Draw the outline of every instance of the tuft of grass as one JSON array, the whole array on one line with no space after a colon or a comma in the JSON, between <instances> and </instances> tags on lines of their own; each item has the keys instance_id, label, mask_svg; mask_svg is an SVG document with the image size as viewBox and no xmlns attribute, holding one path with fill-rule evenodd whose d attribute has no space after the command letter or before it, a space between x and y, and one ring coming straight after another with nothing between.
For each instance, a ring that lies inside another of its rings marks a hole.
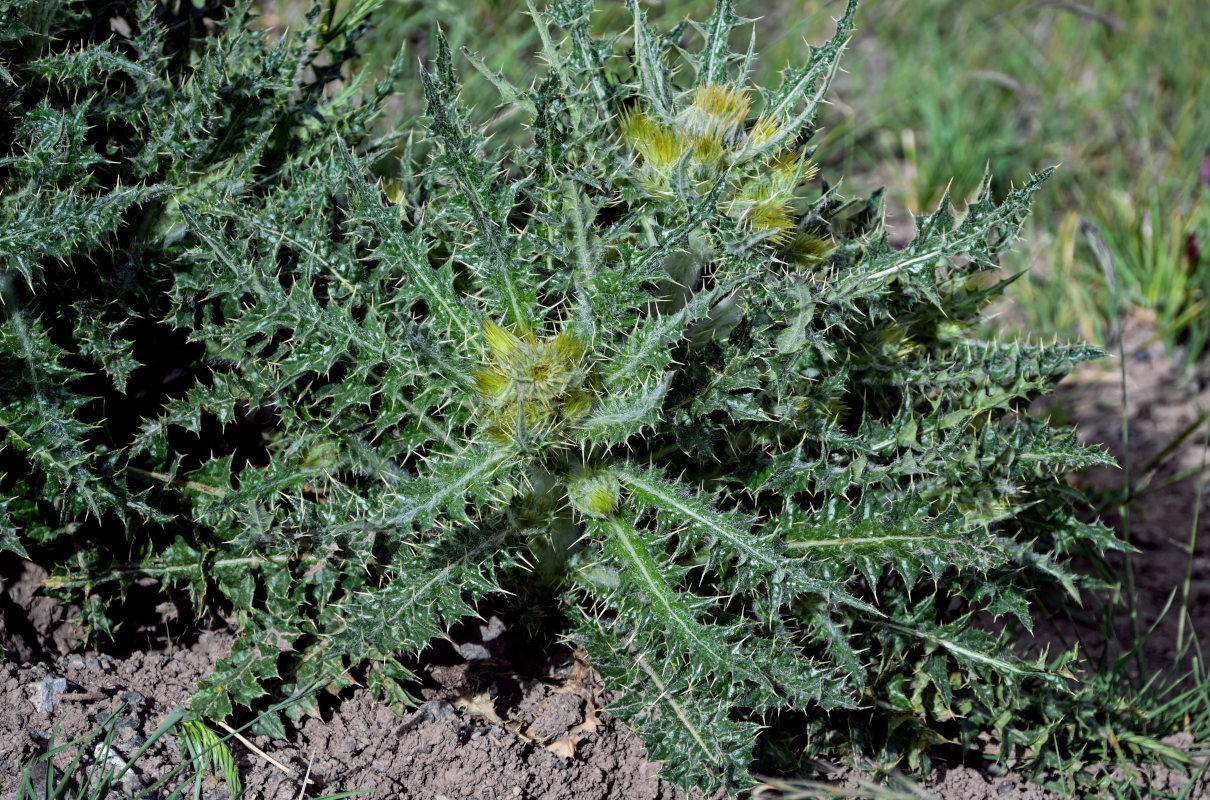
<instances>
[{"instance_id":1,"label":"tuft of grass","mask_svg":"<svg viewBox=\"0 0 1210 800\"><path fill-rule=\"evenodd\" d=\"M130 780L137 780L137 772L134 768L140 758L162 738L174 732L188 717L188 710L178 709L168 714L144 744L127 760L118 756L112 747L118 714L113 714L88 734L63 744L56 744L57 727L52 732L47 750L23 769L15 800L62 800L67 797L76 800L104 800L111 797L130 796ZM150 787L137 786L145 797L182 772L190 762L185 762ZM59 772L54 765L54 759L59 753L75 751L65 771ZM187 784L183 783L168 795L168 800L180 797ZM91 751L94 757L82 776L78 774L85 764L85 756Z\"/></svg>"},{"instance_id":2,"label":"tuft of grass","mask_svg":"<svg viewBox=\"0 0 1210 800\"><path fill-rule=\"evenodd\" d=\"M1206 308L1210 293L1210 207L1206 202L1209 193L1201 189L1184 197L1162 197L1158 189L1154 185L1140 197L1120 190L1087 199L1090 217L1114 258L1124 303L1129 306L1151 310L1155 313L1157 330L1171 351L1182 346L1188 365L1198 364L1206 354L1210 338L1210 311Z\"/></svg>"},{"instance_id":3,"label":"tuft of grass","mask_svg":"<svg viewBox=\"0 0 1210 800\"><path fill-rule=\"evenodd\" d=\"M1064 704L1068 734L1085 746L1067 757L1039 760L1061 778L1043 783L1050 788L1067 793L1094 788L1104 796L1119 798L1171 796L1154 789L1156 768L1183 772L1188 781L1176 796L1183 800L1194 790L1210 762L1210 679L1197 631L1186 630L1201 501L1206 487L1207 450L1210 446L1210 409L1181 431L1144 464L1134 464L1128 455L1131 430L1123 329L1123 296L1139 274L1121 270L1116 250L1102 232L1085 224L1089 247L1098 262L1109 297L1109 312L1118 346L1122 445L1125 452L1120 486L1109 489L1098 513L1116 506L1123 540L1131 540L1131 513L1136 502L1148 492L1177 481L1196 478L1188 538L1183 547L1187 560L1183 581L1170 593L1163 608L1145 631L1141 626L1131 548L1123 551L1121 567L1116 569L1099 553L1090 553L1104 586L1112 590L1100 606L1099 658L1083 679L1076 697ZM1144 664L1143 649L1170 613L1177 616L1175 653L1170 665ZM1157 471L1201 429L1202 457L1200 466L1157 483ZM1196 746L1184 750L1167 742L1168 735L1186 732ZM1062 642L1070 652L1093 650L1073 623L1077 642ZM1125 642L1120 639L1119 616L1126 614L1131 634Z\"/></svg>"},{"instance_id":4,"label":"tuft of grass","mask_svg":"<svg viewBox=\"0 0 1210 800\"><path fill-rule=\"evenodd\" d=\"M177 739L183 754L187 755L195 771L194 786L194 795L196 799L201 796L202 782L207 772L212 772L223 776L232 797L239 797L242 792L242 786L239 774L225 740L219 736L202 721L185 719L181 721Z\"/></svg>"},{"instance_id":5,"label":"tuft of grass","mask_svg":"<svg viewBox=\"0 0 1210 800\"><path fill-rule=\"evenodd\" d=\"M1188 33L1210 25L1210 8L1196 0L1132 2L1113 0L1092 5L1011 0L976 4L950 0L887 0L857 35L849 62L850 78L837 87L842 100L831 117L832 135L852 154L851 173L872 169L860 159L872 153L900 168L882 173L893 203L917 214L951 186L955 197L970 195L989 161L1002 175L1024 174L1046 164L1061 163L1049 192L1040 198L1028 233L1035 245L1005 259L1007 269L1031 271L1009 291L1022 330L1103 341L1115 315L1110 295L1094 254L1079 235L1081 221L1101 231L1117 263L1123 304L1156 312L1161 334L1192 366L1204 355L1209 322L1205 309L1210 281L1205 200L1210 175L1203 159L1210 132L1210 118L1202 112L1210 101L1210 74L1196 68L1196 38Z\"/></svg>"}]
</instances>

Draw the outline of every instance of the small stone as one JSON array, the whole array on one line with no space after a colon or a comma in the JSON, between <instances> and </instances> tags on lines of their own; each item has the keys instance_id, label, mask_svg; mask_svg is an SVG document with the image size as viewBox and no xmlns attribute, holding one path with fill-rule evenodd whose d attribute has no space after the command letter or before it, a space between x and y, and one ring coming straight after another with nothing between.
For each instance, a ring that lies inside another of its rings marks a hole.
<instances>
[{"instance_id":1,"label":"small stone","mask_svg":"<svg viewBox=\"0 0 1210 800\"><path fill-rule=\"evenodd\" d=\"M64 678L46 678L26 687L27 697L33 705L37 713L49 713L57 706L59 696L66 691L67 683Z\"/></svg>"},{"instance_id":2,"label":"small stone","mask_svg":"<svg viewBox=\"0 0 1210 800\"><path fill-rule=\"evenodd\" d=\"M39 760L33 765L28 774L33 797L49 797L52 793L47 788L56 786L57 776L52 766L47 761Z\"/></svg>"},{"instance_id":3,"label":"small stone","mask_svg":"<svg viewBox=\"0 0 1210 800\"><path fill-rule=\"evenodd\" d=\"M468 661L487 660L491 658L491 653L485 646L475 643L464 643L460 644L456 644L455 648L459 655Z\"/></svg>"},{"instance_id":4,"label":"small stone","mask_svg":"<svg viewBox=\"0 0 1210 800\"><path fill-rule=\"evenodd\" d=\"M443 700L430 700L424 704L418 709L417 713L422 713L429 721L434 722L440 719L455 717L455 710L451 704Z\"/></svg>"},{"instance_id":5,"label":"small stone","mask_svg":"<svg viewBox=\"0 0 1210 800\"><path fill-rule=\"evenodd\" d=\"M142 781L133 769L128 768L128 762L111 746L102 741L94 746L93 755L96 760L105 764L116 772L122 772L120 784L121 791L128 797L134 797L145 788Z\"/></svg>"},{"instance_id":6,"label":"small stone","mask_svg":"<svg viewBox=\"0 0 1210 800\"><path fill-rule=\"evenodd\" d=\"M146 697L137 691L131 690L121 694L121 699L135 709L140 711L147 702Z\"/></svg>"},{"instance_id":7,"label":"small stone","mask_svg":"<svg viewBox=\"0 0 1210 800\"><path fill-rule=\"evenodd\" d=\"M498 638L506 632L506 627L502 619L496 615L492 615L489 619L487 625L480 626L481 640L486 643L491 642Z\"/></svg>"}]
</instances>

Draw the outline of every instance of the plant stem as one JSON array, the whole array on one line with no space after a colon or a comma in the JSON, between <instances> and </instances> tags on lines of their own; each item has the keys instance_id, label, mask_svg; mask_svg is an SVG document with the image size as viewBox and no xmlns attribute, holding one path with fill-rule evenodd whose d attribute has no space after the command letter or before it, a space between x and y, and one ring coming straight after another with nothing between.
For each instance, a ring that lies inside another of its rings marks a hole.
<instances>
[{"instance_id":1,"label":"plant stem","mask_svg":"<svg viewBox=\"0 0 1210 800\"><path fill-rule=\"evenodd\" d=\"M1182 657L1186 620L1188 616L1188 604L1192 579L1193 565L1196 548L1200 511L1206 484L1207 447L1210 448L1210 425L1208 425L1203 438L1201 469L1194 498L1194 506L1188 542L1186 548L1187 559L1185 576L1182 586L1181 602L1176 641L1177 658Z\"/></svg>"},{"instance_id":2,"label":"plant stem","mask_svg":"<svg viewBox=\"0 0 1210 800\"><path fill-rule=\"evenodd\" d=\"M1131 540L1129 495L1132 484L1132 469L1129 445L1129 422L1124 325L1121 312L1121 299L1118 292L1115 266L1113 256L1101 232L1093 224L1085 222L1082 227L1090 246L1104 273L1110 292L1112 305L1110 317L1115 321L1117 330L1117 346L1119 361L1122 438L1122 458L1123 480L1118 501L1123 541L1126 546L1123 552L1123 567L1127 608L1130 619L1133 642L1140 678L1146 674L1144 659L1139 644L1141 633L1136 599Z\"/></svg>"}]
</instances>

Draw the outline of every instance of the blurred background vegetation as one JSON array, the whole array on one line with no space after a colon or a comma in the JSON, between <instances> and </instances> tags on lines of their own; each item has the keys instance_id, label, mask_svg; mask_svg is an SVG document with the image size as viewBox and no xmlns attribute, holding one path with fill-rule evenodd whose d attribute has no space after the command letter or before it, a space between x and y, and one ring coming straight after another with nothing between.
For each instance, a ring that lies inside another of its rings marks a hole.
<instances>
[{"instance_id":1,"label":"blurred background vegetation","mask_svg":"<svg viewBox=\"0 0 1210 800\"><path fill-rule=\"evenodd\" d=\"M985 0L865 0L817 142L824 175L860 195L884 185L896 234L906 241L913 230L906 213L923 213L936 205L948 187L960 207L989 168L1000 192L1049 164L1061 167L1039 197L1024 243L1010 253L1005 268L1025 275L1014 286L998 322L1035 338L1078 339L1106 343L1119 308L1151 318L1155 333L1192 370L1206 351L1210 326L1210 70L1201 69L1203 38L1193 32L1210 30L1210 5L1200 0ZM523 84L544 70L532 55L541 45L523 0L345 0L334 18L374 6L375 23L361 47L370 66L382 72L402 48L414 65L424 60L436 26L490 67ZM807 42L823 41L844 4L838 0L739 2L737 12L756 19L757 81L774 86L778 69L804 61ZM522 120L499 107L495 89L463 58L458 66L466 83L463 97L504 141L523 135ZM646 0L643 4L654 23L666 28L685 18L705 19L714 0ZM424 109L418 81L407 82L384 125L406 128ZM593 25L624 35L630 16L622 0L601 0ZM265 0L267 24L295 27L302 13L297 0Z\"/></svg>"}]
</instances>

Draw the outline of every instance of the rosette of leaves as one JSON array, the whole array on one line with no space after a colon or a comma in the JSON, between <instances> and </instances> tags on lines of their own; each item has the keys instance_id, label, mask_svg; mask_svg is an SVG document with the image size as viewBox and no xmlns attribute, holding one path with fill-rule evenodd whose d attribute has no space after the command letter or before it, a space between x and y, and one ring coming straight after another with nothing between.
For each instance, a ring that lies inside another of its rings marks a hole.
<instances>
[{"instance_id":1,"label":"rosette of leaves","mask_svg":"<svg viewBox=\"0 0 1210 800\"><path fill-rule=\"evenodd\" d=\"M60 571L57 584L109 595L145 574L187 587L200 604L235 613L244 632L194 700L194 710L221 719L267 695L361 678L393 703L407 703L404 663L495 591L537 580L559 587L560 615L618 698L609 709L637 731L669 779L705 790L745 788L760 728L797 714L810 735L790 743L796 755L859 753L918 765L931 743L971 738L983 726L1005 726L1030 690L1060 691L1064 677L1044 663L1022 663L977 617L1010 617L1028 629L1030 593L1052 585L1079 596L1062 558L1075 548L1117 546L1105 529L1077 519L1065 472L1109 460L1027 414L1028 403L1096 349L978 339L972 326L1006 282L995 273L1045 173L996 203L987 184L957 216L946 199L902 250L889 245L878 199L844 199L835 186L813 183L812 124L855 21L850 2L831 37L769 87L747 85L754 53L732 53L727 40L744 21L722 0L686 49L686 27L655 33L635 0L628 34L590 34L591 0L558 0L535 15L549 72L526 91L489 72L503 102L528 117L532 138L527 148L500 153L468 122L444 39L421 77L430 117L424 147L364 135L385 88L354 108L316 64L326 17L316 13L311 30L271 46L235 14L195 57L211 91L253 85L259 103L180 130L202 138L190 152L228 152L151 209L121 246L171 273L140 298L178 339L196 343L197 381L149 411L125 440L107 444L84 428L63 430L62 449L98 471L79 479L88 492L138 476L144 488L107 505L58 504L52 489L26 517L63 515L44 540L138 504L143 520L123 531L134 564L99 549ZM100 320L110 346L91 351L76 337L74 359L14 362L30 403L47 394L53 364L110 365L126 322ZM177 452L184 435L244 428L257 436L242 452ZM370 169L396 173L389 200ZM180 75L159 85L171 94L194 85ZM143 37L165 29L150 14L139 20ZM32 318L11 316L6 331L33 330ZM84 263L96 248L85 241L68 254ZM53 203L80 195L65 177ZM267 717L260 730L282 733L281 721Z\"/></svg>"}]
</instances>

